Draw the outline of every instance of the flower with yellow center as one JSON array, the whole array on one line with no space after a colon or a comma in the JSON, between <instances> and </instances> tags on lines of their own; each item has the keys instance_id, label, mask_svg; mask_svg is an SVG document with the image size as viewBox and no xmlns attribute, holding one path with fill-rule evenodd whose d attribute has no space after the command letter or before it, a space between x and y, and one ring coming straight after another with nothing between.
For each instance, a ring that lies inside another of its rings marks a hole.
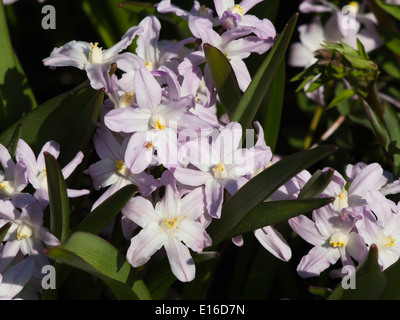
<instances>
[{"instance_id":1,"label":"flower with yellow center","mask_svg":"<svg viewBox=\"0 0 400 320\"><path fill-rule=\"evenodd\" d=\"M347 235L344 234L340 232L339 232L332 235L331 235L329 243L334 248L338 248L346 246L346 245L348 241Z\"/></svg>"},{"instance_id":2,"label":"flower with yellow center","mask_svg":"<svg viewBox=\"0 0 400 320\"><path fill-rule=\"evenodd\" d=\"M195 265L190 253L189 248L196 252L201 252L203 249L211 244L211 239L205 230L204 226L197 220L204 214L204 194L202 188L197 188L188 193L182 199L176 187L172 172L165 171L160 180L162 185L165 185L165 193L163 198L154 205L148 199L141 197L133 197L122 212L125 217L139 225L142 229L139 233L132 238L130 244L126 257L130 264L135 267L139 267L146 263L155 252L164 246L173 273L179 280L185 282L193 280L195 273Z\"/></svg>"},{"instance_id":3,"label":"flower with yellow center","mask_svg":"<svg viewBox=\"0 0 400 320\"><path fill-rule=\"evenodd\" d=\"M130 175L130 171L128 167L126 165L122 160L117 160L116 163L117 171L120 175L124 177L128 177Z\"/></svg>"},{"instance_id":4,"label":"flower with yellow center","mask_svg":"<svg viewBox=\"0 0 400 320\"><path fill-rule=\"evenodd\" d=\"M152 116L150 120L150 126L157 130L164 130L166 127L166 121L164 117L158 114L156 114Z\"/></svg>"},{"instance_id":5,"label":"flower with yellow center","mask_svg":"<svg viewBox=\"0 0 400 320\"><path fill-rule=\"evenodd\" d=\"M351 1L348 5L349 6L352 8L352 12L354 13L358 13L360 6L359 7L359 2L355 1Z\"/></svg>"},{"instance_id":6,"label":"flower with yellow center","mask_svg":"<svg viewBox=\"0 0 400 320\"><path fill-rule=\"evenodd\" d=\"M219 163L212 169L214 177L217 179L223 179L227 177L228 177L228 172L226 168L222 163Z\"/></svg>"},{"instance_id":7,"label":"flower with yellow center","mask_svg":"<svg viewBox=\"0 0 400 320\"><path fill-rule=\"evenodd\" d=\"M4 195L6 197L10 197L14 194L15 190L14 182L12 181L5 180L1 182L0 183L0 193Z\"/></svg>"},{"instance_id":8,"label":"flower with yellow center","mask_svg":"<svg viewBox=\"0 0 400 320\"><path fill-rule=\"evenodd\" d=\"M102 64L103 62L103 51L101 47L99 49L98 44L98 42L94 43L89 43L91 44L91 48L90 50L88 59L90 63L95 64Z\"/></svg>"},{"instance_id":9,"label":"flower with yellow center","mask_svg":"<svg viewBox=\"0 0 400 320\"><path fill-rule=\"evenodd\" d=\"M230 9L231 12L235 14L235 13L238 14L243 15L244 13L244 11L242 7L238 4L237 4L231 8Z\"/></svg>"},{"instance_id":10,"label":"flower with yellow center","mask_svg":"<svg viewBox=\"0 0 400 320\"><path fill-rule=\"evenodd\" d=\"M368 252L365 242L358 233L354 232L354 227L355 221L349 217L344 220L336 211L332 205L327 205L312 212L313 221L303 215L298 216L289 220L289 224L296 233L305 240L314 246L307 255L303 256L297 268L299 275L304 278L308 277L317 276L323 271L331 265L335 264L339 259L344 263L353 259L359 262L363 261Z\"/></svg>"},{"instance_id":11,"label":"flower with yellow center","mask_svg":"<svg viewBox=\"0 0 400 320\"><path fill-rule=\"evenodd\" d=\"M118 108L126 108L131 106L132 105L135 98L135 96L134 91L129 92L125 91L125 94L119 99L118 104ZM117 107L116 105L115 107Z\"/></svg>"},{"instance_id":12,"label":"flower with yellow center","mask_svg":"<svg viewBox=\"0 0 400 320\"><path fill-rule=\"evenodd\" d=\"M341 212L342 210L343 209L348 207L349 206L348 202L348 198L347 191L343 189L339 194L339 195L336 196L334 201L333 204L334 207L337 212Z\"/></svg>"},{"instance_id":13,"label":"flower with yellow center","mask_svg":"<svg viewBox=\"0 0 400 320\"><path fill-rule=\"evenodd\" d=\"M150 71L154 71L156 69L156 65L150 61L146 61L145 63L146 69Z\"/></svg>"},{"instance_id":14,"label":"flower with yellow center","mask_svg":"<svg viewBox=\"0 0 400 320\"><path fill-rule=\"evenodd\" d=\"M18 240L30 238L33 234L33 228L25 224L21 224L17 229L17 238Z\"/></svg>"},{"instance_id":15,"label":"flower with yellow center","mask_svg":"<svg viewBox=\"0 0 400 320\"><path fill-rule=\"evenodd\" d=\"M143 61L133 54L127 52L119 53L129 46L137 35L143 32L143 28L136 26L128 29L119 42L107 49L103 50L97 42L91 43L84 41L78 41L72 40L58 48L54 48L49 57L43 60L44 65L52 67L72 66L86 71L90 84L94 89L99 90L104 88L107 93L113 91L113 85L109 74L112 64L122 65L125 62L132 66L136 70L143 66Z\"/></svg>"}]
</instances>

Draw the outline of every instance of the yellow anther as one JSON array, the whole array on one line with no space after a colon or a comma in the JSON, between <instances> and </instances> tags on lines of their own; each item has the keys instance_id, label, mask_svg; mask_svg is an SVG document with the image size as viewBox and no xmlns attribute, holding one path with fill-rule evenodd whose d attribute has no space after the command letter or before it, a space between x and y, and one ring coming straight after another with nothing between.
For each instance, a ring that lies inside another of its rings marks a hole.
<instances>
[{"instance_id":1,"label":"yellow anther","mask_svg":"<svg viewBox=\"0 0 400 320\"><path fill-rule=\"evenodd\" d=\"M151 141L148 142L147 141L144 147L148 150L149 150L155 147Z\"/></svg>"},{"instance_id":2,"label":"yellow anther","mask_svg":"<svg viewBox=\"0 0 400 320\"><path fill-rule=\"evenodd\" d=\"M345 246L345 243L344 242L336 241L330 241L330 243L333 247L337 248L335 247L340 247Z\"/></svg>"},{"instance_id":3,"label":"yellow anther","mask_svg":"<svg viewBox=\"0 0 400 320\"><path fill-rule=\"evenodd\" d=\"M236 4L235 6L230 9L233 13L237 13L238 14L243 15L244 11L242 7L240 5Z\"/></svg>"},{"instance_id":4,"label":"yellow anther","mask_svg":"<svg viewBox=\"0 0 400 320\"><path fill-rule=\"evenodd\" d=\"M125 108L131 106L132 102L132 101L135 97L134 91L128 92L125 91L125 92L124 96L121 97L119 101L119 108Z\"/></svg>"},{"instance_id":5,"label":"yellow anther","mask_svg":"<svg viewBox=\"0 0 400 320\"><path fill-rule=\"evenodd\" d=\"M334 234L332 234L329 242L332 247L337 248L344 247L347 243L348 239L347 236L340 232Z\"/></svg>"},{"instance_id":6,"label":"yellow anther","mask_svg":"<svg viewBox=\"0 0 400 320\"><path fill-rule=\"evenodd\" d=\"M216 167L213 168L213 171L218 171L216 170L223 171L224 171L224 168L220 162Z\"/></svg>"},{"instance_id":7,"label":"yellow anther","mask_svg":"<svg viewBox=\"0 0 400 320\"><path fill-rule=\"evenodd\" d=\"M338 196L340 200L347 200L347 195L345 190L343 190Z\"/></svg>"},{"instance_id":8,"label":"yellow anther","mask_svg":"<svg viewBox=\"0 0 400 320\"><path fill-rule=\"evenodd\" d=\"M359 10L359 2L357 1L351 1L348 5L354 8L356 14Z\"/></svg>"},{"instance_id":9,"label":"yellow anther","mask_svg":"<svg viewBox=\"0 0 400 320\"><path fill-rule=\"evenodd\" d=\"M15 191L15 189L13 181L11 181L5 180L0 183L0 193L6 196L7 197L9 197L13 195Z\"/></svg>"},{"instance_id":10,"label":"yellow anther","mask_svg":"<svg viewBox=\"0 0 400 320\"><path fill-rule=\"evenodd\" d=\"M394 245L395 245L396 239L393 239L392 236L389 236L388 239L388 243L385 244L386 247L390 247Z\"/></svg>"},{"instance_id":11,"label":"yellow anther","mask_svg":"<svg viewBox=\"0 0 400 320\"><path fill-rule=\"evenodd\" d=\"M89 62L94 64L99 63L99 64L103 63L103 55L102 48L99 48L98 46L98 42L94 43L91 43L91 48L89 54Z\"/></svg>"},{"instance_id":12,"label":"yellow anther","mask_svg":"<svg viewBox=\"0 0 400 320\"><path fill-rule=\"evenodd\" d=\"M160 130L164 130L165 128L165 126L161 124L159 120L157 120L156 123L155 129Z\"/></svg>"},{"instance_id":13,"label":"yellow anther","mask_svg":"<svg viewBox=\"0 0 400 320\"><path fill-rule=\"evenodd\" d=\"M20 225L17 230L17 239L20 240L24 238L26 239L27 238L31 237L33 232L32 233L32 228L26 225Z\"/></svg>"},{"instance_id":14,"label":"yellow anther","mask_svg":"<svg viewBox=\"0 0 400 320\"><path fill-rule=\"evenodd\" d=\"M116 165L118 173L125 177L128 176L130 171L129 170L123 161L119 160L117 160L116 163Z\"/></svg>"},{"instance_id":15,"label":"yellow anther","mask_svg":"<svg viewBox=\"0 0 400 320\"><path fill-rule=\"evenodd\" d=\"M178 219L179 218L175 218L171 221L167 218L166 217L165 221L172 229L174 226L174 225Z\"/></svg>"},{"instance_id":16,"label":"yellow anther","mask_svg":"<svg viewBox=\"0 0 400 320\"><path fill-rule=\"evenodd\" d=\"M156 66L150 61L146 61L145 64L147 70L152 71L156 69Z\"/></svg>"}]
</instances>

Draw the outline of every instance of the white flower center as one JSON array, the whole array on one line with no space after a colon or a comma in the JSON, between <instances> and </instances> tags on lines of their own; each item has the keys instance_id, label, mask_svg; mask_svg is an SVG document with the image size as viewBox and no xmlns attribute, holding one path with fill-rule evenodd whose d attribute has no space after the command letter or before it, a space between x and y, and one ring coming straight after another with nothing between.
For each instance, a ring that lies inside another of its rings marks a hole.
<instances>
[{"instance_id":1,"label":"white flower center","mask_svg":"<svg viewBox=\"0 0 400 320\"><path fill-rule=\"evenodd\" d=\"M98 43L96 42L95 44L91 43L91 48L89 54L89 62L93 64L102 64L103 62L103 55L102 48L100 48L98 47Z\"/></svg>"},{"instance_id":2,"label":"white flower center","mask_svg":"<svg viewBox=\"0 0 400 320\"><path fill-rule=\"evenodd\" d=\"M391 236L382 235L379 240L378 243L378 250L383 250L381 249L389 248L395 245L396 243L396 239Z\"/></svg>"},{"instance_id":3,"label":"white flower center","mask_svg":"<svg viewBox=\"0 0 400 320\"><path fill-rule=\"evenodd\" d=\"M25 239L31 237L33 233L33 231L31 227L25 224L21 224L17 229L17 236L18 240Z\"/></svg>"},{"instance_id":4,"label":"white flower center","mask_svg":"<svg viewBox=\"0 0 400 320\"><path fill-rule=\"evenodd\" d=\"M348 207L349 206L348 201L348 197L347 192L346 190L342 190L342 191L339 195L335 197L335 199L333 203L334 209L339 212L343 211L341 210Z\"/></svg>"},{"instance_id":5,"label":"white flower center","mask_svg":"<svg viewBox=\"0 0 400 320\"><path fill-rule=\"evenodd\" d=\"M352 12L353 13L358 13L359 9L360 5L359 7L359 2L357 1L352 1L347 5L351 8L349 8Z\"/></svg>"},{"instance_id":6,"label":"white flower center","mask_svg":"<svg viewBox=\"0 0 400 320\"><path fill-rule=\"evenodd\" d=\"M213 174L216 179L224 179L228 177L228 173L225 166L223 164L219 163L211 170L213 170Z\"/></svg>"},{"instance_id":7,"label":"white flower center","mask_svg":"<svg viewBox=\"0 0 400 320\"><path fill-rule=\"evenodd\" d=\"M131 106L135 97L135 95L133 91L129 92L125 92L125 93L119 100L118 107L121 108L126 108Z\"/></svg>"},{"instance_id":8,"label":"white flower center","mask_svg":"<svg viewBox=\"0 0 400 320\"><path fill-rule=\"evenodd\" d=\"M1 182L0 183L0 193L7 197L11 197L14 194L15 190L14 182L12 181L5 180Z\"/></svg>"},{"instance_id":9,"label":"white flower center","mask_svg":"<svg viewBox=\"0 0 400 320\"><path fill-rule=\"evenodd\" d=\"M166 232L171 232L175 231L179 224L179 222L186 218L185 214L184 216L179 216L172 218L174 219L166 218L163 220L161 220L160 225L162 229Z\"/></svg>"},{"instance_id":10,"label":"white flower center","mask_svg":"<svg viewBox=\"0 0 400 320\"><path fill-rule=\"evenodd\" d=\"M150 125L157 130L164 130L166 125L166 123L165 118L160 115L157 114L153 116L152 117L150 120Z\"/></svg>"},{"instance_id":11,"label":"white flower center","mask_svg":"<svg viewBox=\"0 0 400 320\"><path fill-rule=\"evenodd\" d=\"M342 233L340 232L338 232L331 235L330 240L329 242L331 246L335 248L339 247L343 247L347 244L348 240L348 237Z\"/></svg>"},{"instance_id":12,"label":"white flower center","mask_svg":"<svg viewBox=\"0 0 400 320\"><path fill-rule=\"evenodd\" d=\"M156 65L154 64L150 61L146 61L145 64L147 70L152 71L156 69Z\"/></svg>"},{"instance_id":13,"label":"white flower center","mask_svg":"<svg viewBox=\"0 0 400 320\"><path fill-rule=\"evenodd\" d=\"M116 163L117 170L120 175L124 177L128 177L130 173L130 171L128 167L127 167L123 161L119 160L117 160Z\"/></svg>"},{"instance_id":14,"label":"white flower center","mask_svg":"<svg viewBox=\"0 0 400 320\"><path fill-rule=\"evenodd\" d=\"M37 177L40 187L40 189L46 190L48 189L47 180L47 176L46 169L43 169L43 170Z\"/></svg>"},{"instance_id":15,"label":"white flower center","mask_svg":"<svg viewBox=\"0 0 400 320\"><path fill-rule=\"evenodd\" d=\"M237 14L243 15L244 11L242 7L240 5L236 4L236 5L229 9L232 13Z\"/></svg>"}]
</instances>

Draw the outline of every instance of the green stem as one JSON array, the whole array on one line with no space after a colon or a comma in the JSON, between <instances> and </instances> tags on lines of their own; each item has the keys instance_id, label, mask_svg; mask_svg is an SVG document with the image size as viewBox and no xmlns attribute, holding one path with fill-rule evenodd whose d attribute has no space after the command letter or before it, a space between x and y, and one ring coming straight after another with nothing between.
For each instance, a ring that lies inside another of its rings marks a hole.
<instances>
[{"instance_id":1,"label":"green stem","mask_svg":"<svg viewBox=\"0 0 400 320\"><path fill-rule=\"evenodd\" d=\"M318 126L320 120L323 113L324 109L325 108L320 105L317 105L317 107L315 111L312 119L306 136L304 140L303 147L303 149L307 149L310 147L313 137L314 134Z\"/></svg>"}]
</instances>

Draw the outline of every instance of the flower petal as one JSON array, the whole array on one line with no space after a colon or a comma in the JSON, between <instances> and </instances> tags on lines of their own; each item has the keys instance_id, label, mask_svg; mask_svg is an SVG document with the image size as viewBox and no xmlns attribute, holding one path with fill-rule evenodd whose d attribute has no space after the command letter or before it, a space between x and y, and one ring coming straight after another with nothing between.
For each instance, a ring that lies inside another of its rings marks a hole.
<instances>
[{"instance_id":1,"label":"flower petal","mask_svg":"<svg viewBox=\"0 0 400 320\"><path fill-rule=\"evenodd\" d=\"M179 280L183 282L188 282L193 280L195 276L195 265L188 248L173 236L169 236L169 240L165 244L165 248L168 258L171 269L173 273L177 278Z\"/></svg>"},{"instance_id":2,"label":"flower petal","mask_svg":"<svg viewBox=\"0 0 400 320\"><path fill-rule=\"evenodd\" d=\"M150 259L152 255L168 242L168 237L166 233L162 230L158 224L152 223L145 228L140 231L136 236L131 239L131 243L126 256L130 264L134 267L139 267L146 263Z\"/></svg>"}]
</instances>

